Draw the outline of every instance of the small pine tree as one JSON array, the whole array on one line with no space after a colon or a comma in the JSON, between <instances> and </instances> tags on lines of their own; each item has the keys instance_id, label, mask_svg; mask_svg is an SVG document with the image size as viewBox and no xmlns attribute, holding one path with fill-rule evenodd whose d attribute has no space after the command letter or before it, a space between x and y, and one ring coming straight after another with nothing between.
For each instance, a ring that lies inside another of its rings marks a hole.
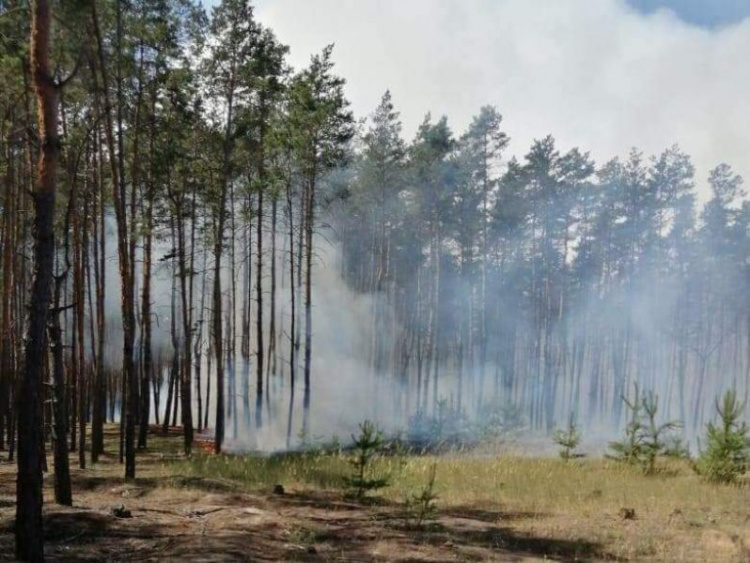
<instances>
[{"instance_id":1,"label":"small pine tree","mask_svg":"<svg viewBox=\"0 0 750 563\"><path fill-rule=\"evenodd\" d=\"M735 390L726 391L721 401L716 400L716 409L720 419L717 423L709 422L707 426L706 448L701 454L695 465L697 472L709 481L717 483L733 483L744 474L750 464L750 429L745 421L739 422L745 407L739 400Z\"/></svg>"},{"instance_id":2,"label":"small pine tree","mask_svg":"<svg viewBox=\"0 0 750 563\"><path fill-rule=\"evenodd\" d=\"M625 438L621 441L610 442L609 446L613 453L610 457L631 464L636 464L641 457L644 447L643 443L642 406L638 384L635 384L635 398L631 401L628 397L624 396L622 398L630 414L630 420L627 425L625 431Z\"/></svg>"},{"instance_id":3,"label":"small pine tree","mask_svg":"<svg viewBox=\"0 0 750 563\"><path fill-rule=\"evenodd\" d=\"M431 466L427 484L421 490L419 494L407 495L404 505L407 526L421 528L425 522L436 520L437 516L437 510L435 503L438 497L435 493L436 469L436 463Z\"/></svg>"},{"instance_id":4,"label":"small pine tree","mask_svg":"<svg viewBox=\"0 0 750 563\"><path fill-rule=\"evenodd\" d=\"M581 442L581 433L575 422L574 414L571 412L569 419L567 429L559 429L555 431L553 438L554 443L560 446L559 456L566 461L575 456L575 450Z\"/></svg>"},{"instance_id":5,"label":"small pine tree","mask_svg":"<svg viewBox=\"0 0 750 563\"><path fill-rule=\"evenodd\" d=\"M354 469L353 475L344 479L346 486L352 490L355 498L362 501L368 492L388 486L390 479L386 476L371 476L371 462L383 446L383 434L371 421L367 420L359 425L360 433L358 437L352 436L355 454L351 462Z\"/></svg>"},{"instance_id":6,"label":"small pine tree","mask_svg":"<svg viewBox=\"0 0 750 563\"><path fill-rule=\"evenodd\" d=\"M645 414L645 418L642 427L642 449L640 462L645 473L652 474L656 471L656 461L659 456L667 454L670 444L664 438L668 433L681 427L680 423L676 421L670 421L660 424L657 423L658 404L658 396L652 392L647 392L642 399L642 409Z\"/></svg>"},{"instance_id":7,"label":"small pine tree","mask_svg":"<svg viewBox=\"0 0 750 563\"><path fill-rule=\"evenodd\" d=\"M656 462L659 456L672 455L676 447L674 437L669 433L681 427L679 421L669 421L661 424L657 423L658 413L658 395L650 391L642 395L636 383L635 388L635 396L633 400L623 397L626 406L630 413L630 420L626 428L625 440L610 443L610 447L614 453L611 457L620 461L640 466L645 474L652 474L656 472Z\"/></svg>"}]
</instances>

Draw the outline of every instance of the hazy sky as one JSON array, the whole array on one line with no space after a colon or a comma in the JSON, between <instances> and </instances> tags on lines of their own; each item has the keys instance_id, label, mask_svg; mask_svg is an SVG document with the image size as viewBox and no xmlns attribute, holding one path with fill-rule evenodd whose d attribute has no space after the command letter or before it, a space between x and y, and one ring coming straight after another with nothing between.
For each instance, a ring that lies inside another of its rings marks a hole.
<instances>
[{"instance_id":1,"label":"hazy sky","mask_svg":"<svg viewBox=\"0 0 750 563\"><path fill-rule=\"evenodd\" d=\"M506 130L513 140L509 151L522 157L533 139L554 133L562 149L578 146L591 152L599 162L637 146L650 154L678 142L695 160L700 185L713 165L726 161L750 179L750 23L750 0L260 0L257 4L257 17L291 47L291 63L299 68L328 43L336 43L334 54L338 72L348 80L347 93L358 116L370 115L386 88L391 90L409 139L428 110L435 116L446 114L456 134L461 132L482 104L496 105L505 117Z\"/></svg>"},{"instance_id":2,"label":"hazy sky","mask_svg":"<svg viewBox=\"0 0 750 563\"><path fill-rule=\"evenodd\" d=\"M628 0L629 3L638 9L648 13L661 8L668 8L674 11L679 17L688 22L698 25L709 27L715 27L731 24L750 16L750 1L746 0Z\"/></svg>"}]
</instances>

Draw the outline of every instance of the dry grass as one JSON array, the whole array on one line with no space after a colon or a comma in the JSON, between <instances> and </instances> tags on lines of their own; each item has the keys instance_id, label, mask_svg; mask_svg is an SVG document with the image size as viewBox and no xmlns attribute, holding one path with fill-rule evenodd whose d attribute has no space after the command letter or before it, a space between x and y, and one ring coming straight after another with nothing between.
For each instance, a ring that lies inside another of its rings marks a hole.
<instances>
[{"instance_id":1,"label":"dry grass","mask_svg":"<svg viewBox=\"0 0 750 563\"><path fill-rule=\"evenodd\" d=\"M268 457L194 455L189 461L179 454L181 439L152 436L149 450L139 456L139 480L126 484L114 455L92 469L73 471L75 508L60 508L52 504L51 490L47 489L45 514L49 561L158 561L178 559L193 561L292 560L331 561L542 561L697 561L733 562L750 561L750 487L719 487L701 482L684 462L670 462L658 476L645 477L636 469L605 460L576 460L457 456L382 458L377 461L376 472L391 475L391 485L380 492L380 502L365 506L348 501L341 493L342 478L349 470L348 458L340 455L291 455ZM406 527L401 504L406 494L417 492L427 481L432 464L437 467L438 521L419 530ZM12 553L13 494L15 477L12 464L0 463L0 560L8 560ZM121 503L133 512L133 519L117 519L108 512ZM282 484L288 493L280 496L270 493L275 484ZM622 518L622 508L634 509L635 519ZM111 428L109 451L116 451Z\"/></svg>"},{"instance_id":2,"label":"dry grass","mask_svg":"<svg viewBox=\"0 0 750 563\"><path fill-rule=\"evenodd\" d=\"M436 490L440 512L444 517L483 510L489 521L511 526L514 531L542 538L596 543L603 558L645 561L750 561L750 487L711 485L699 479L685 461L663 461L658 475L646 476L637 468L606 459L565 461L553 458L440 456L411 457L377 460L375 472L392 476L391 485L378 494L387 501L399 504L409 492L416 492L427 482L431 465L437 464ZM278 482L293 491L338 490L349 467L347 458L339 455L288 455L269 458L241 456L197 456L178 465L180 474L226 479L241 484L245 490L265 491ZM621 509L635 510L635 519L622 519ZM506 515L514 515L504 522Z\"/></svg>"}]
</instances>

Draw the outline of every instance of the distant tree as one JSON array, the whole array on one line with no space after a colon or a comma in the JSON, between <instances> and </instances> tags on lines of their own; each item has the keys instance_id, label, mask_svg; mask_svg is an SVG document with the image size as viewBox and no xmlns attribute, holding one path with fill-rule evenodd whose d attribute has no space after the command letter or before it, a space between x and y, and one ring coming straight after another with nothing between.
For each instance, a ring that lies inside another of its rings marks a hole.
<instances>
[{"instance_id":1,"label":"distant tree","mask_svg":"<svg viewBox=\"0 0 750 563\"><path fill-rule=\"evenodd\" d=\"M471 183L480 200L476 209L469 208L470 216L465 218L465 224L477 223L474 216L479 215L478 228L481 239L480 244L481 268L478 311L479 317L478 356L479 376L478 386L483 387L487 366L488 336L487 303L488 274L490 258L490 246L489 235L490 215L493 193L496 184L497 170L500 159L509 142L508 136L501 130L502 117L495 107L485 105L474 118L467 131L461 138L462 151L465 156L464 165L468 167Z\"/></svg>"},{"instance_id":2,"label":"distant tree","mask_svg":"<svg viewBox=\"0 0 750 563\"><path fill-rule=\"evenodd\" d=\"M235 167L233 158L237 135L237 113L248 101L246 96L252 75L256 45L261 30L254 18L253 8L247 0L224 0L214 9L209 31L214 40L210 49L211 56L207 59L203 69L211 95L221 100L223 115L219 118L224 130L222 165L218 194L212 201L215 228L214 245L212 320L213 350L216 360L216 401L215 450L221 452L225 430L225 369L223 321L222 260L227 219L230 184L234 181Z\"/></svg>"},{"instance_id":3,"label":"distant tree","mask_svg":"<svg viewBox=\"0 0 750 563\"><path fill-rule=\"evenodd\" d=\"M326 173L344 162L347 144L354 135L353 117L344 94L344 80L333 74L332 45L325 48L321 54L313 56L309 67L297 75L291 83L289 93L289 116L294 154L300 173L304 196L302 205L304 221L304 295L305 329L303 418L303 434L308 435L311 398L312 336L312 300L313 236L315 229L316 205L316 188Z\"/></svg>"},{"instance_id":4,"label":"distant tree","mask_svg":"<svg viewBox=\"0 0 750 563\"><path fill-rule=\"evenodd\" d=\"M409 154L409 178L414 217L417 222L417 235L426 254L419 257L424 266L417 274L419 281L415 298L419 306L416 322L418 327L416 337L418 410L426 411L430 400L430 378L432 378L432 404L435 409L439 398L439 378L441 343L440 319L441 303L441 268L444 234L443 227L450 205L452 184L450 178L455 169L449 158L455 147L455 139L445 116L434 123L429 113L420 125Z\"/></svg>"}]
</instances>

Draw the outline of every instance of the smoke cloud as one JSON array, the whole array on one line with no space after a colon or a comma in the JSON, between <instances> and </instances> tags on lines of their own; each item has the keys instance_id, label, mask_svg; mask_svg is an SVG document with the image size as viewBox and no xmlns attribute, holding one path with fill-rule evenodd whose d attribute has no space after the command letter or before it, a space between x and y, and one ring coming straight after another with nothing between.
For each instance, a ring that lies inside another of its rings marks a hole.
<instances>
[{"instance_id":1,"label":"smoke cloud","mask_svg":"<svg viewBox=\"0 0 750 563\"><path fill-rule=\"evenodd\" d=\"M291 62L298 68L305 66L311 53L319 52L325 44L335 42L334 58L339 73L348 79L347 93L358 116L370 113L387 87L404 118L405 130L409 138L428 109L435 115L446 114L455 130L463 130L481 105L495 105L506 117L505 128L511 138L510 153L521 156L534 139L553 131L562 147L585 146L599 162L636 146L651 154L677 142L695 161L701 198L707 197L706 175L713 166L724 161L732 163L743 176L750 177L746 156L750 151L750 141L744 126L750 119L750 66L744 63L750 48L750 19L718 29L705 29L684 22L667 9L644 15L622 0L478 0L471 2L456 0L381 0L374 2L272 0L258 3L258 17L291 46Z\"/></svg>"}]
</instances>

